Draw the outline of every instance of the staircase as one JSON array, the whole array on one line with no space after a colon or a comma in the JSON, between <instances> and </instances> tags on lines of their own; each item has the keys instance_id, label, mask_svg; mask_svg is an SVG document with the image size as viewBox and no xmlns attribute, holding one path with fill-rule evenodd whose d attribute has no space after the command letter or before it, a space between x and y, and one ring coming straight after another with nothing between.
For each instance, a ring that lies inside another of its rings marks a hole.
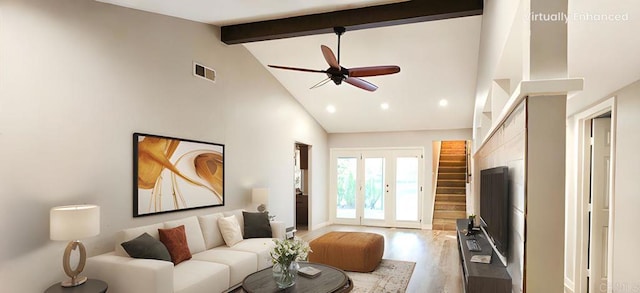
<instances>
[{"instance_id":1,"label":"staircase","mask_svg":"<svg viewBox=\"0 0 640 293\"><path fill-rule=\"evenodd\" d=\"M446 230L455 231L456 227L456 219L466 218L466 187L467 169L466 141L443 141L441 147L436 188L436 193L433 217L433 230Z\"/></svg>"}]
</instances>

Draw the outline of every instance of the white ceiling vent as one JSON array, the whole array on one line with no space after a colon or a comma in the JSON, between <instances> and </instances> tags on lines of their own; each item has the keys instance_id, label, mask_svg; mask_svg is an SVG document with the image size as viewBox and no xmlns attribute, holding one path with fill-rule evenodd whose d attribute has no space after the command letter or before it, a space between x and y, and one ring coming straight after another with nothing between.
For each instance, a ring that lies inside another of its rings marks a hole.
<instances>
[{"instance_id":1,"label":"white ceiling vent","mask_svg":"<svg viewBox=\"0 0 640 293\"><path fill-rule=\"evenodd\" d=\"M215 70L212 69L194 62L193 65L193 72L194 76L200 77L209 80L213 82L215 82L216 78L216 74Z\"/></svg>"}]
</instances>

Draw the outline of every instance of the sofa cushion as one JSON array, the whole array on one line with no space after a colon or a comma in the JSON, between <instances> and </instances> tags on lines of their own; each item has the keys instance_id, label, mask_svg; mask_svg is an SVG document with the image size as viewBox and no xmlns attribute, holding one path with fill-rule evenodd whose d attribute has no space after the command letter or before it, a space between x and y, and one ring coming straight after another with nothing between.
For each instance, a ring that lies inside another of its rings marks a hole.
<instances>
[{"instance_id":1,"label":"sofa cushion","mask_svg":"<svg viewBox=\"0 0 640 293\"><path fill-rule=\"evenodd\" d=\"M242 251L229 250L217 248L215 248L193 255L193 260L197 260L208 261L223 264L229 266L230 280L230 285L232 286L241 282L248 275L257 271L257 256L255 253Z\"/></svg>"},{"instance_id":2,"label":"sofa cushion","mask_svg":"<svg viewBox=\"0 0 640 293\"><path fill-rule=\"evenodd\" d=\"M252 238L272 238L272 233L271 226L269 220L268 212L247 212L243 211L244 227L244 235L243 233L245 239Z\"/></svg>"},{"instance_id":3,"label":"sofa cushion","mask_svg":"<svg viewBox=\"0 0 640 293\"><path fill-rule=\"evenodd\" d=\"M160 238L160 240L167 248L171 256L171 261L176 265L186 260L190 260L192 256L190 252L185 233L185 227L182 225L174 228L168 229L158 229Z\"/></svg>"},{"instance_id":4,"label":"sofa cushion","mask_svg":"<svg viewBox=\"0 0 640 293\"><path fill-rule=\"evenodd\" d=\"M242 236L243 234L244 236L244 225L243 210L241 209L235 209L237 210L227 211L223 212L224 216L227 217L234 215L239 224Z\"/></svg>"},{"instance_id":5,"label":"sofa cushion","mask_svg":"<svg viewBox=\"0 0 640 293\"><path fill-rule=\"evenodd\" d=\"M219 228L218 223L218 219L223 217L223 213L215 213L210 215L198 216L198 217L204 240L206 249L209 249L220 246L225 245L225 243Z\"/></svg>"},{"instance_id":6,"label":"sofa cushion","mask_svg":"<svg viewBox=\"0 0 640 293\"><path fill-rule=\"evenodd\" d=\"M243 240L242 235L240 231L240 227L235 215L232 215L228 217L223 217L218 219L218 222L221 233L225 242L229 247L233 246L239 242Z\"/></svg>"},{"instance_id":7,"label":"sofa cushion","mask_svg":"<svg viewBox=\"0 0 640 293\"><path fill-rule=\"evenodd\" d=\"M164 228L164 224L160 223L155 224L133 228L125 229L117 233L115 239L115 250L116 254L120 256L129 257L128 253L125 251L121 245L121 243L131 240L139 236L144 233L147 233L155 239L159 239L158 228Z\"/></svg>"},{"instance_id":8,"label":"sofa cushion","mask_svg":"<svg viewBox=\"0 0 640 293\"><path fill-rule=\"evenodd\" d=\"M168 261L171 261L171 256L165 245L162 242L145 232L136 238L132 239L132 240L121 243L122 246L128 254L130 256L134 258L153 259Z\"/></svg>"},{"instance_id":9,"label":"sofa cushion","mask_svg":"<svg viewBox=\"0 0 640 293\"><path fill-rule=\"evenodd\" d=\"M229 268L225 265L211 262L194 260L190 260L179 264L174 267L173 278L173 288L172 292L177 293L190 293L213 292L224 292L230 287L229 278Z\"/></svg>"},{"instance_id":10,"label":"sofa cushion","mask_svg":"<svg viewBox=\"0 0 640 293\"><path fill-rule=\"evenodd\" d=\"M171 221L164 222L164 229L174 228L179 226L184 225L186 237L191 255L205 250L205 244L200 225L197 216L193 216L187 218Z\"/></svg>"},{"instance_id":11,"label":"sofa cushion","mask_svg":"<svg viewBox=\"0 0 640 293\"><path fill-rule=\"evenodd\" d=\"M272 238L254 238L252 239L246 239L240 242L232 247L225 247L225 246L215 249L224 249L229 250L242 251L254 253L257 255L258 267L257 269L260 270L270 267L272 265L270 253L275 246L275 244Z\"/></svg>"}]
</instances>

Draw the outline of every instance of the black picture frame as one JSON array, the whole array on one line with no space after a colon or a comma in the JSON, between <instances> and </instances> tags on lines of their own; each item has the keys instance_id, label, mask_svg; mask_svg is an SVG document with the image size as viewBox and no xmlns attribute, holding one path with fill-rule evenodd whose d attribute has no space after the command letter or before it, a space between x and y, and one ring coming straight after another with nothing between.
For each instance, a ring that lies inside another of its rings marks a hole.
<instances>
[{"instance_id":1,"label":"black picture frame","mask_svg":"<svg viewBox=\"0 0 640 293\"><path fill-rule=\"evenodd\" d=\"M224 184L224 144L214 143L188 139L141 133L135 132L133 136L133 216L136 217L218 206L224 206L225 201Z\"/></svg>"}]
</instances>

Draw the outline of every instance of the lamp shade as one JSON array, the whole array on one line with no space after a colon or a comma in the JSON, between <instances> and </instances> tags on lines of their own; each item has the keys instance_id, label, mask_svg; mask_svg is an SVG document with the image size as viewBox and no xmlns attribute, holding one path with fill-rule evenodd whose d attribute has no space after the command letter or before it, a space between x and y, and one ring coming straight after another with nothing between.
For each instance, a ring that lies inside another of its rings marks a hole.
<instances>
[{"instance_id":1,"label":"lamp shade","mask_svg":"<svg viewBox=\"0 0 640 293\"><path fill-rule=\"evenodd\" d=\"M69 206L63 206L55 207L50 210L50 238L53 240L77 240L98 235L100 232L100 208L96 205L71 205Z\"/></svg>"},{"instance_id":2,"label":"lamp shade","mask_svg":"<svg viewBox=\"0 0 640 293\"><path fill-rule=\"evenodd\" d=\"M264 205L265 209L268 203L269 189L267 188L253 188L252 191L252 203L255 205Z\"/></svg>"}]
</instances>

